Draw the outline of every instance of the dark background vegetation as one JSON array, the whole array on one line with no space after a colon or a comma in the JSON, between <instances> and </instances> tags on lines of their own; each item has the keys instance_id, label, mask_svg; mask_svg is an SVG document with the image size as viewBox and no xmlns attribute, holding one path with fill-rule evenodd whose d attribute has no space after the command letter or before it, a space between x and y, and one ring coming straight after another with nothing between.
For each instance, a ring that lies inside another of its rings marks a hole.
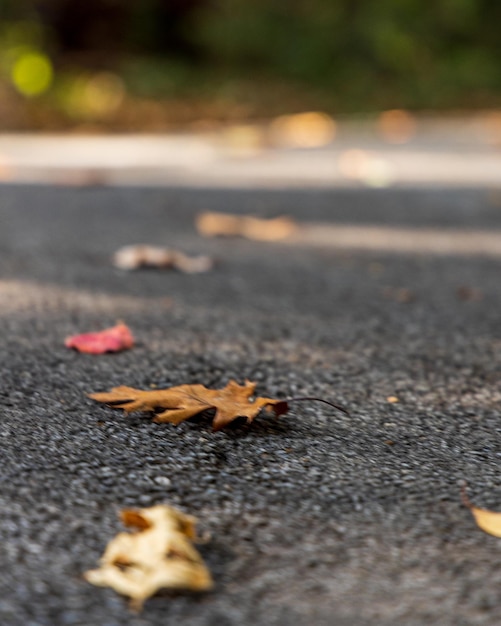
<instances>
[{"instance_id":1,"label":"dark background vegetation","mask_svg":"<svg viewBox=\"0 0 501 626\"><path fill-rule=\"evenodd\" d=\"M390 108L405 108L413 110L466 110L498 107L501 100L501 73L499 69L501 4L495 0L437 0L431 4L413 0L0 0L0 42L3 112L3 127L53 126L76 123L142 126L157 118L164 124L184 124L200 119L249 119L314 108L334 114L369 113ZM53 71L47 84L37 95L22 93L11 75L16 61L29 48L47 57ZM89 92L104 94L100 106L81 107L86 81L93 85ZM6 103L12 101L14 112L6 113ZM106 107L106 93L112 103Z\"/></svg>"}]
</instances>

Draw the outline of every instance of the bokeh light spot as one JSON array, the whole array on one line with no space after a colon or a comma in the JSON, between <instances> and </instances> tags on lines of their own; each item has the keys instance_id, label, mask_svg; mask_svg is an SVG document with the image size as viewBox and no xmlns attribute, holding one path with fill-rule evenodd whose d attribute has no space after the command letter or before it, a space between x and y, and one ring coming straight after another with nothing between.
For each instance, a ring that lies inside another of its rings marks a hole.
<instances>
[{"instance_id":1,"label":"bokeh light spot","mask_svg":"<svg viewBox=\"0 0 501 626\"><path fill-rule=\"evenodd\" d=\"M97 117L105 117L115 112L122 103L125 93L124 83L120 77L110 72L101 72L91 77L85 86L83 96L88 109L90 113Z\"/></svg>"},{"instance_id":2,"label":"bokeh light spot","mask_svg":"<svg viewBox=\"0 0 501 626\"><path fill-rule=\"evenodd\" d=\"M332 142L335 137L336 131L336 121L326 113L313 111L298 114L281 116L275 119L272 123L270 129L271 136L273 143L286 147L293 148L318 148L327 145Z\"/></svg>"},{"instance_id":3,"label":"bokeh light spot","mask_svg":"<svg viewBox=\"0 0 501 626\"><path fill-rule=\"evenodd\" d=\"M381 112L377 121L377 129L382 136L388 143L397 144L404 144L411 140L415 134L417 125L415 117L409 112L401 109L394 109Z\"/></svg>"},{"instance_id":4,"label":"bokeh light spot","mask_svg":"<svg viewBox=\"0 0 501 626\"><path fill-rule=\"evenodd\" d=\"M363 150L355 149L345 150L340 156L338 163L339 170L345 178L360 182L371 187L386 187L394 183L395 175L394 168L390 162L384 158Z\"/></svg>"},{"instance_id":5,"label":"bokeh light spot","mask_svg":"<svg viewBox=\"0 0 501 626\"><path fill-rule=\"evenodd\" d=\"M265 142L264 133L260 126L250 125L235 125L228 127L222 132L221 137L225 148L232 156L245 158L246 157L253 157L258 155L263 151Z\"/></svg>"},{"instance_id":6,"label":"bokeh light spot","mask_svg":"<svg viewBox=\"0 0 501 626\"><path fill-rule=\"evenodd\" d=\"M50 59L43 53L31 51L21 54L14 64L12 70L11 78L17 90L26 97L31 97L39 95L45 92L51 85L53 78L53 69Z\"/></svg>"},{"instance_id":7,"label":"bokeh light spot","mask_svg":"<svg viewBox=\"0 0 501 626\"><path fill-rule=\"evenodd\" d=\"M59 94L60 102L67 114L74 118L86 120L103 120L112 116L122 104L126 94L125 86L122 80L118 75L108 72L100 72L92 75L83 74L69 78L60 85Z\"/></svg>"}]
</instances>

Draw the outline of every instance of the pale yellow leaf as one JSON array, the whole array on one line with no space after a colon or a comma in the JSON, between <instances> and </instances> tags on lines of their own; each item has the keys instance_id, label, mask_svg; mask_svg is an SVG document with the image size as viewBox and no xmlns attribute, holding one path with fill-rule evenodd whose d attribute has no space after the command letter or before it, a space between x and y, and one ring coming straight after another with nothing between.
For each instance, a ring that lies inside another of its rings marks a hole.
<instances>
[{"instance_id":1,"label":"pale yellow leaf","mask_svg":"<svg viewBox=\"0 0 501 626\"><path fill-rule=\"evenodd\" d=\"M119 269L130 271L142 268L151 268L164 269L173 268L185 273L197 273L206 272L213 268L214 262L209 256L189 256L180 251L162 247L153 246L145 244L138 244L123 247L116 251L113 257L113 265Z\"/></svg>"},{"instance_id":2,"label":"pale yellow leaf","mask_svg":"<svg viewBox=\"0 0 501 626\"><path fill-rule=\"evenodd\" d=\"M487 533L497 537L501 537L501 512L495 512L484 509L473 507L475 506L469 506L470 510L479 528L480 528Z\"/></svg>"},{"instance_id":3,"label":"pale yellow leaf","mask_svg":"<svg viewBox=\"0 0 501 626\"><path fill-rule=\"evenodd\" d=\"M196 520L191 516L186 515L174 508L164 505L158 505L153 507L143 509L122 511L121 516L124 525L135 528L136 532L122 532L109 542L101 559L99 568L87 571L84 576L88 582L100 586L109 586L119 593L130 598L132 608L140 610L145 600L161 589L184 589L196 591L204 591L212 588L213 584L211 576L201 557L191 543L196 538L195 527Z\"/></svg>"},{"instance_id":4,"label":"pale yellow leaf","mask_svg":"<svg viewBox=\"0 0 501 626\"><path fill-rule=\"evenodd\" d=\"M479 528L487 533L497 537L501 537L501 512L495 512L485 509L475 507L471 502L466 492L466 485L463 485L461 491L461 498L463 503L471 512Z\"/></svg>"}]
</instances>

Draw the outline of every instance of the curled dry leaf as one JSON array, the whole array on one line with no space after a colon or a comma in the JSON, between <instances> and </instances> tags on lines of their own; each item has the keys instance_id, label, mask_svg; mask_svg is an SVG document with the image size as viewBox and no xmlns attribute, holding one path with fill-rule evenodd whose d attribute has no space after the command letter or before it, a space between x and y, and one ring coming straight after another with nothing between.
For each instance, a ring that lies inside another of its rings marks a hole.
<instances>
[{"instance_id":1,"label":"curled dry leaf","mask_svg":"<svg viewBox=\"0 0 501 626\"><path fill-rule=\"evenodd\" d=\"M170 388L144 391L125 386L114 387L110 392L89 394L90 398L117 408L123 408L126 413L137 411L154 411L161 408L165 411L156 414L154 422L168 422L177 424L204 411L212 409L216 410L213 422L214 431L224 427L238 417L246 417L248 422L252 421L263 408L271 408L277 416L286 413L288 409L287 401L261 397L251 400L255 390L256 384L248 381L242 386L231 379L224 389L216 390L211 390L200 384L188 385L182 385Z\"/></svg>"},{"instance_id":2,"label":"curled dry leaf","mask_svg":"<svg viewBox=\"0 0 501 626\"><path fill-rule=\"evenodd\" d=\"M179 251L161 247L152 246L144 244L125 246L116 251L112 259L114 266L120 269L130 271L145 267L166 269L167 268L173 268L186 273L199 273L206 272L213 268L214 262L209 256L199 256L191 257Z\"/></svg>"},{"instance_id":3,"label":"curled dry leaf","mask_svg":"<svg viewBox=\"0 0 501 626\"><path fill-rule=\"evenodd\" d=\"M102 354L108 352L116 352L131 348L134 344L134 338L128 326L122 322L120 322L113 327L100 331L81 334L68 337L65 341L65 346L69 348L73 348L80 352L94 354Z\"/></svg>"},{"instance_id":4,"label":"curled dry leaf","mask_svg":"<svg viewBox=\"0 0 501 626\"><path fill-rule=\"evenodd\" d=\"M240 216L215 212L205 212L198 215L196 219L196 226L200 234L207 237L222 236L241 236L248 239L266 241L276 241L284 239L294 234L298 229L297 224L291 219L287 217L280 217L272 219L263 219L250 216Z\"/></svg>"},{"instance_id":5,"label":"curled dry leaf","mask_svg":"<svg viewBox=\"0 0 501 626\"><path fill-rule=\"evenodd\" d=\"M485 509L475 507L469 499L464 488L462 489L462 499L463 503L471 512L478 527L488 534L498 537L501 537L501 512L495 512Z\"/></svg>"},{"instance_id":6,"label":"curled dry leaf","mask_svg":"<svg viewBox=\"0 0 501 626\"><path fill-rule=\"evenodd\" d=\"M87 581L98 586L108 586L131 599L131 608L140 611L145 600L162 588L201 591L212 589L213 584L211 576L201 557L193 546L192 541L196 539L195 524L197 519L166 505L158 505L153 507L135 510L126 509L121 512L123 525L137 529L134 533L122 532L109 542L101 559L99 568L87 571L84 576Z\"/></svg>"}]
</instances>

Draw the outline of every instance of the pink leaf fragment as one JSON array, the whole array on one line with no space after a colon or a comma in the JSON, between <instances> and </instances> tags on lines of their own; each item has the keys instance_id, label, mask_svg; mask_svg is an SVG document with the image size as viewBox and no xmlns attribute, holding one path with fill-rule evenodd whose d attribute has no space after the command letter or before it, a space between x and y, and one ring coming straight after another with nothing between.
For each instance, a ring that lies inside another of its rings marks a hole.
<instances>
[{"instance_id":1,"label":"pink leaf fragment","mask_svg":"<svg viewBox=\"0 0 501 626\"><path fill-rule=\"evenodd\" d=\"M126 324L121 322L113 327L101 331L81 334L68 337L65 341L65 346L69 348L73 348L80 352L92 354L101 354L109 352L116 352L131 348L134 344L134 339L130 330Z\"/></svg>"}]
</instances>

